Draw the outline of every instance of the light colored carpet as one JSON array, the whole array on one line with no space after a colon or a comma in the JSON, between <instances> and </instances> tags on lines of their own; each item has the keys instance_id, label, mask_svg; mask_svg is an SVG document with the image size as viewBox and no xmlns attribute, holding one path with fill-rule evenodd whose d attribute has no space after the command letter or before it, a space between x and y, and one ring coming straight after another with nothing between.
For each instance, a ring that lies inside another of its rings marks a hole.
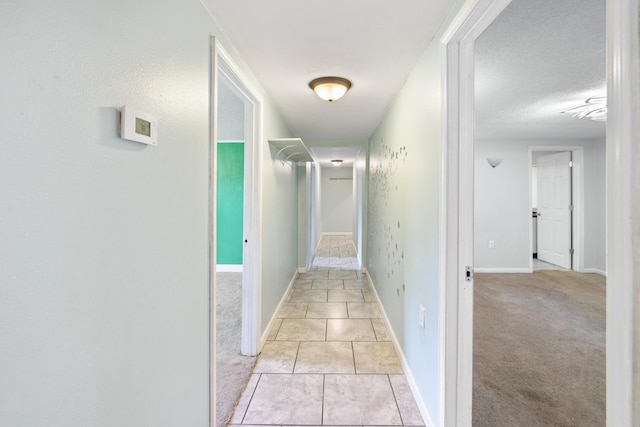
<instances>
[{"instance_id":1,"label":"light colored carpet","mask_svg":"<svg viewBox=\"0 0 640 427\"><path fill-rule=\"evenodd\" d=\"M242 279L242 273L216 273L216 280L216 414L216 426L221 427L227 425L233 414L234 409L241 394L245 389L256 362L256 357L240 356L241 329Z\"/></svg>"},{"instance_id":2,"label":"light colored carpet","mask_svg":"<svg viewBox=\"0 0 640 427\"><path fill-rule=\"evenodd\" d=\"M522 426L605 426L605 277L593 274L582 274L566 271L540 271L532 274L479 274L475 275L474 334L473 426L477 427Z\"/></svg>"}]
</instances>

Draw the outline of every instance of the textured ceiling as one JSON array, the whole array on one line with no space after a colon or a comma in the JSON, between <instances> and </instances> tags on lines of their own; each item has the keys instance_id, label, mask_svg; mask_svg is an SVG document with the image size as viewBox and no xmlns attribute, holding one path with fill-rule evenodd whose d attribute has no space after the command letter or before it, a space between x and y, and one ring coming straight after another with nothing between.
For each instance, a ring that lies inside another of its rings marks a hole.
<instances>
[{"instance_id":1,"label":"textured ceiling","mask_svg":"<svg viewBox=\"0 0 640 427\"><path fill-rule=\"evenodd\" d=\"M217 132L218 141L244 141L244 115L245 105L243 100L234 92L232 84L222 73L219 78L218 105L218 134Z\"/></svg>"},{"instance_id":2,"label":"textured ceiling","mask_svg":"<svg viewBox=\"0 0 640 427\"><path fill-rule=\"evenodd\" d=\"M605 19L605 0L514 0L481 36L476 43L476 138L554 139L575 138L599 138L605 135L605 123L575 118L559 112L578 105L591 96L606 94Z\"/></svg>"}]
</instances>

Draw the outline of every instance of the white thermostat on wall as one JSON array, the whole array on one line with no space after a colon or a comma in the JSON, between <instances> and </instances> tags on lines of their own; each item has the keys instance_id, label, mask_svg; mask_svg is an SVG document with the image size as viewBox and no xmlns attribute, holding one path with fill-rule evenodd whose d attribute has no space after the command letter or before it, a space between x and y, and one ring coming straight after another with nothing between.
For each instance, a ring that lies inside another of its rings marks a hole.
<instances>
[{"instance_id":1,"label":"white thermostat on wall","mask_svg":"<svg viewBox=\"0 0 640 427\"><path fill-rule=\"evenodd\" d=\"M157 119L152 115L138 111L130 107L124 106L123 105L121 113L121 137L124 139L150 145L157 146Z\"/></svg>"}]
</instances>

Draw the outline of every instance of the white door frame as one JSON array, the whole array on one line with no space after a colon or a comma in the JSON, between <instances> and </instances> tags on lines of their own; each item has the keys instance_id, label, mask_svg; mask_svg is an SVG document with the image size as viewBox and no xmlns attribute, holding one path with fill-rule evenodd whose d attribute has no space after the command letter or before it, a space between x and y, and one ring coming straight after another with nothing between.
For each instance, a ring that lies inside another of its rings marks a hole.
<instances>
[{"instance_id":1,"label":"white door frame","mask_svg":"<svg viewBox=\"0 0 640 427\"><path fill-rule=\"evenodd\" d=\"M254 89L247 84L238 67L220 44L215 43L217 60L216 74L221 73L234 85L234 89L241 95L245 102L244 131L245 142L244 147L245 157L244 180L244 211L243 230L245 243L243 249L242 327L241 354L248 356L256 356L259 351L260 323L261 257L261 196L262 192L260 187L261 153L261 147L262 99Z\"/></svg>"},{"instance_id":2,"label":"white door frame","mask_svg":"<svg viewBox=\"0 0 640 427\"><path fill-rule=\"evenodd\" d=\"M607 0L607 67L609 115L607 125L607 346L607 426L631 427L640 423L640 362L638 358L640 343L640 326L634 326L640 315L640 291L633 289L640 285L637 271L640 267L635 251L640 248L638 225L640 212L637 193L640 179L636 177L637 153L638 118L640 114L638 74L639 70L638 33L639 0ZM441 290L443 311L441 335L441 400L442 426L470 426L472 418L472 359L473 291L472 282L465 282L465 266L473 266L473 200L474 42L508 4L511 0L467 0L441 40L443 44L443 180L441 199L443 208L441 229L444 236Z\"/></svg>"},{"instance_id":3,"label":"white door frame","mask_svg":"<svg viewBox=\"0 0 640 427\"><path fill-rule=\"evenodd\" d=\"M640 426L640 192L640 153L638 148L640 107L638 102L640 95L639 15L640 9L640 0L607 0L607 62L608 90L607 151L607 247L606 354L607 426Z\"/></svg>"},{"instance_id":4,"label":"white door frame","mask_svg":"<svg viewBox=\"0 0 640 427\"><path fill-rule=\"evenodd\" d=\"M533 151L562 152L571 152L573 165L571 172L572 180L571 184L572 188L571 200L574 206L574 210L572 214L572 245L574 252L572 259L572 270L579 272L584 272L584 256L585 252L584 245L584 237L585 233L584 222L584 147L578 146L540 146L537 145L528 147L529 181L529 212L532 212L532 173ZM530 221L529 228L529 241L528 248L532 248L532 243L534 238L532 221ZM533 272L533 258L530 256L529 270Z\"/></svg>"},{"instance_id":5,"label":"white door frame","mask_svg":"<svg viewBox=\"0 0 640 427\"><path fill-rule=\"evenodd\" d=\"M441 354L440 403L441 425L450 426L471 426L472 396L473 280L467 281L466 266L473 267L473 236L474 120L474 42L512 0L467 0L441 39L442 46L443 126L442 155L443 178L441 189L441 254L441 272L441 314Z\"/></svg>"},{"instance_id":6,"label":"white door frame","mask_svg":"<svg viewBox=\"0 0 640 427\"><path fill-rule=\"evenodd\" d=\"M211 45L210 124L211 122L209 149L210 153L209 178L210 256L209 266L210 320L210 425L215 427L215 351L216 337L215 330L216 300L215 296L216 238L215 234L216 224L216 184L217 159L216 150L218 125L217 120L219 73L223 73L245 100L244 148L245 154L245 186L243 231L246 242L243 251L242 329L241 354L255 356L259 351L261 308L262 234L261 212L262 208L262 188L260 179L262 151L260 142L262 137L263 101L258 92L251 87L231 57L214 37L211 37Z\"/></svg>"}]
</instances>

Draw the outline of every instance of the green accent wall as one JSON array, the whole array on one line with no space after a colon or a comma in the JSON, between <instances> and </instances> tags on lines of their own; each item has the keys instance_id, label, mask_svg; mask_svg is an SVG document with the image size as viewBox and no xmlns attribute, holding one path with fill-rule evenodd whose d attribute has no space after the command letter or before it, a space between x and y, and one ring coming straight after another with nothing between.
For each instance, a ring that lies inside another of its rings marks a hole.
<instances>
[{"instance_id":1,"label":"green accent wall","mask_svg":"<svg viewBox=\"0 0 640 427\"><path fill-rule=\"evenodd\" d=\"M217 188L216 263L221 264L232 264L239 265L243 263L243 206L244 184L244 143L217 143Z\"/></svg>"}]
</instances>

